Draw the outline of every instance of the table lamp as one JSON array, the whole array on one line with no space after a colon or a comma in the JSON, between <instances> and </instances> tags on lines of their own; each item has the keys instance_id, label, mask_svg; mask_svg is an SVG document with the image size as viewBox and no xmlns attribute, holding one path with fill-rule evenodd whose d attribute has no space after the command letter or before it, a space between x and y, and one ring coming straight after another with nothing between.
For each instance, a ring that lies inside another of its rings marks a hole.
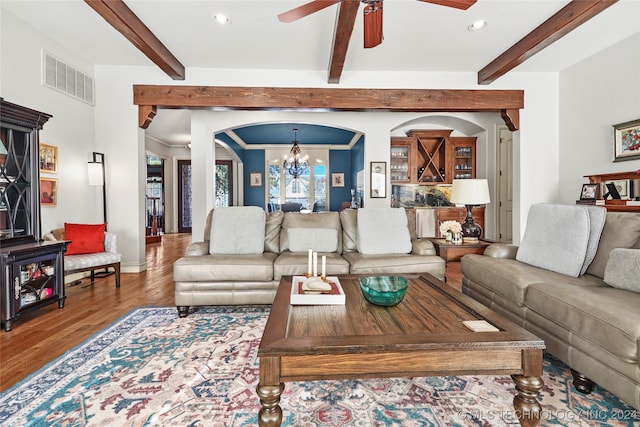
<instances>
[{"instance_id":1,"label":"table lamp","mask_svg":"<svg viewBox=\"0 0 640 427\"><path fill-rule=\"evenodd\" d=\"M463 241L477 241L482 233L482 228L473 221L472 208L475 206L490 203L490 197L487 179L454 179L450 197L450 202L456 204L465 204L467 211L466 217L462 227Z\"/></svg>"}]
</instances>

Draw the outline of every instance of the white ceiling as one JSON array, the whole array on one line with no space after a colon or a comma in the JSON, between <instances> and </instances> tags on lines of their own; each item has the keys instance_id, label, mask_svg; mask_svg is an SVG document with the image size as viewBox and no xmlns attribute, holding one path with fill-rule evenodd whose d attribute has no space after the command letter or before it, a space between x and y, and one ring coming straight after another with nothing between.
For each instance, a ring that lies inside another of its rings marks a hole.
<instances>
[{"instance_id":1,"label":"white ceiling","mask_svg":"<svg viewBox=\"0 0 640 427\"><path fill-rule=\"evenodd\" d=\"M130 8L186 67L309 70L318 70L326 74L330 57L337 4L290 24L279 22L276 15L303 4L309 0L124 0ZM362 5L345 62L344 72L398 70L468 72L477 72L566 4L569 0L480 0L466 11L410 0L384 0L384 42L374 49L363 49ZM0 0L2 11L9 11L93 64L124 65L155 65L81 0L20 0ZM640 31L640 0L621 0L518 67L514 71L543 71L556 72ZM230 16L232 24L228 26L216 25L211 18L220 12ZM483 31L471 32L466 29L476 19L486 20L489 24ZM165 115L158 113L153 126Z\"/></svg>"}]
</instances>

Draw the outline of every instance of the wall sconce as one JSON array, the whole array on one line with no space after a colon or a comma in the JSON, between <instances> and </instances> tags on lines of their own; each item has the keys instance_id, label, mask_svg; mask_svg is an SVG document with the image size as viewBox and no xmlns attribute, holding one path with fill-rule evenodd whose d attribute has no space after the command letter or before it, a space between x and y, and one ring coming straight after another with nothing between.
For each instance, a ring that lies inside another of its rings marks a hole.
<instances>
[{"instance_id":1,"label":"wall sconce","mask_svg":"<svg viewBox=\"0 0 640 427\"><path fill-rule=\"evenodd\" d=\"M103 221L105 225L105 231L107 228L107 215L106 192L105 165L105 156L103 153L93 152L92 162L88 162L88 178L90 186L102 186L103 194Z\"/></svg>"},{"instance_id":2,"label":"wall sconce","mask_svg":"<svg viewBox=\"0 0 640 427\"><path fill-rule=\"evenodd\" d=\"M462 233L464 241L477 241L482 233L482 228L474 222L472 211L473 206L481 205L490 203L490 196L487 179L454 179L449 202L457 204L465 204L467 211L466 217L462 227Z\"/></svg>"}]
</instances>

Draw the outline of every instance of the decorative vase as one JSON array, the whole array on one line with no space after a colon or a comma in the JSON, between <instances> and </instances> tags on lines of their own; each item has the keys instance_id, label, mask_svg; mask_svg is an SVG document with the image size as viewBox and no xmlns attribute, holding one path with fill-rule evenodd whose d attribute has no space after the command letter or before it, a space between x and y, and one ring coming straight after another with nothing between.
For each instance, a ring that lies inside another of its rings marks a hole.
<instances>
[{"instance_id":1,"label":"decorative vase","mask_svg":"<svg viewBox=\"0 0 640 427\"><path fill-rule=\"evenodd\" d=\"M445 234L445 239L447 242L451 242L453 238L453 234L452 231L448 230L447 230Z\"/></svg>"},{"instance_id":2,"label":"decorative vase","mask_svg":"<svg viewBox=\"0 0 640 427\"><path fill-rule=\"evenodd\" d=\"M457 244L462 244L463 240L463 237L461 232L456 232L458 233L451 233L453 234L452 239L452 243Z\"/></svg>"}]
</instances>

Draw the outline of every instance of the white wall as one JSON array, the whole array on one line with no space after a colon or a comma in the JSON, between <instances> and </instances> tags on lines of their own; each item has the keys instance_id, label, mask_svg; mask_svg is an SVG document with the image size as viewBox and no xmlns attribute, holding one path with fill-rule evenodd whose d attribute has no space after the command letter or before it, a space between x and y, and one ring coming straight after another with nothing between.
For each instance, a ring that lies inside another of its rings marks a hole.
<instances>
[{"instance_id":1,"label":"white wall","mask_svg":"<svg viewBox=\"0 0 640 427\"><path fill-rule=\"evenodd\" d=\"M588 179L582 176L603 173L632 171L640 169L640 159L613 163L613 125L633 120L640 119L640 33L639 33L575 65L560 73L560 119L561 123L560 144L560 176L561 188L558 200L568 203L574 203L579 196L582 184L588 183Z\"/></svg>"},{"instance_id":2,"label":"white wall","mask_svg":"<svg viewBox=\"0 0 640 427\"><path fill-rule=\"evenodd\" d=\"M42 85L42 49L90 75L93 74L93 66L18 19L9 12L3 11L1 15L0 42L0 49L2 56L0 63L0 96L7 101L50 114L54 116L44 125L40 135L41 142L58 146L58 173L42 173L43 177L58 179L58 198L56 207L43 207L41 221L43 234L55 228L62 227L65 222L84 223L97 223L102 221L102 188L88 186L87 162L91 160L91 153L96 150L94 139L94 107L63 93Z\"/></svg>"}]
</instances>

